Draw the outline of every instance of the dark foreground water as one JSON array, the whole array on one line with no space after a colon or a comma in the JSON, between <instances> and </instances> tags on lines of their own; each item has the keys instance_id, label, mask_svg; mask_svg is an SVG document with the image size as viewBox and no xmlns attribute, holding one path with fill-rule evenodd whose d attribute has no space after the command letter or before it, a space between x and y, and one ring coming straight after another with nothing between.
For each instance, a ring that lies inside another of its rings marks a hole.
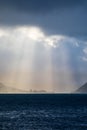
<instances>
[{"instance_id":1,"label":"dark foreground water","mask_svg":"<svg viewBox=\"0 0 87 130\"><path fill-rule=\"evenodd\" d=\"M87 130L87 95L65 94L31 94L27 95L21 94L13 95L7 94L9 95L5 94L4 95L0 95L0 130Z\"/></svg>"}]
</instances>

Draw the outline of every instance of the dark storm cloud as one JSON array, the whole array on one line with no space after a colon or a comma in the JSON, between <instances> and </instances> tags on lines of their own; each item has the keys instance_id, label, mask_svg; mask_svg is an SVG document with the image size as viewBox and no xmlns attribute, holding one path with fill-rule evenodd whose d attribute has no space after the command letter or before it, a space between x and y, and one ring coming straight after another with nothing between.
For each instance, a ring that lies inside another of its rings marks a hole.
<instances>
[{"instance_id":1,"label":"dark storm cloud","mask_svg":"<svg viewBox=\"0 0 87 130\"><path fill-rule=\"evenodd\" d=\"M87 8L86 10L87 5L87 1L85 0L0 0L0 24L6 26L11 26L18 25L16 26L26 25L39 26L49 33L56 34L69 35L74 36L78 36L85 37L87 34L87 29L86 25L87 21Z\"/></svg>"},{"instance_id":2,"label":"dark storm cloud","mask_svg":"<svg viewBox=\"0 0 87 130\"><path fill-rule=\"evenodd\" d=\"M87 1L85 0L0 0L0 9L5 8L10 9L8 8L15 9L22 11L34 13L39 12L39 13L42 12L48 11L50 10L57 9L70 8L74 6L86 5L87 3Z\"/></svg>"}]
</instances>

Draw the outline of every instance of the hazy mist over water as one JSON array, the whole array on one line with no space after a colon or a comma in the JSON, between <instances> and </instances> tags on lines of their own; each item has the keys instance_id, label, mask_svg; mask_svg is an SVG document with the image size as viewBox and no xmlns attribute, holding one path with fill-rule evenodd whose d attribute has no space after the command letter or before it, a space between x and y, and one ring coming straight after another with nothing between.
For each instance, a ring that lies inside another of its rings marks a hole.
<instances>
[{"instance_id":1,"label":"hazy mist over water","mask_svg":"<svg viewBox=\"0 0 87 130\"><path fill-rule=\"evenodd\" d=\"M48 92L69 93L77 89L85 83L87 82L87 43L87 25L86 27L87 21L87 0L72 0L74 1L68 0L37 0L37 2L33 0L25 0L27 1L21 0L0 0L0 81L2 85L7 87L1 88L1 92L5 90L10 92L11 91L17 92L34 90L39 91L43 90Z\"/></svg>"}]
</instances>

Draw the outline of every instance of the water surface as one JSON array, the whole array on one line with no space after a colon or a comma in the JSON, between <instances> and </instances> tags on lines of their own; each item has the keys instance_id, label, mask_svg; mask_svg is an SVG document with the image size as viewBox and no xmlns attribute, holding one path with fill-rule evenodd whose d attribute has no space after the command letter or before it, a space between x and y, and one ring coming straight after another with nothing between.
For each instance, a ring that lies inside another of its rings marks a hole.
<instances>
[{"instance_id":1,"label":"water surface","mask_svg":"<svg viewBox=\"0 0 87 130\"><path fill-rule=\"evenodd\" d=\"M87 95L85 94L1 94L0 97L0 130L87 130Z\"/></svg>"}]
</instances>

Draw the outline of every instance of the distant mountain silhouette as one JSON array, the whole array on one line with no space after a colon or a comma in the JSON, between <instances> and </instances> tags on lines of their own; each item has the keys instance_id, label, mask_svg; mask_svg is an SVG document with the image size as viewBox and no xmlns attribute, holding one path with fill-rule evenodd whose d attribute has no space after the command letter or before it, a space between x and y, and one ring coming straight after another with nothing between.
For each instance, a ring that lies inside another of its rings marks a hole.
<instances>
[{"instance_id":1,"label":"distant mountain silhouette","mask_svg":"<svg viewBox=\"0 0 87 130\"><path fill-rule=\"evenodd\" d=\"M6 86L2 83L0 83L0 93L46 93L46 91L44 90L32 90L32 89L28 91L29 90L24 91L26 90L23 90L11 87Z\"/></svg>"},{"instance_id":2,"label":"distant mountain silhouette","mask_svg":"<svg viewBox=\"0 0 87 130\"><path fill-rule=\"evenodd\" d=\"M48 91L44 90L33 90L31 88L29 92L32 93L46 93Z\"/></svg>"},{"instance_id":3,"label":"distant mountain silhouette","mask_svg":"<svg viewBox=\"0 0 87 130\"><path fill-rule=\"evenodd\" d=\"M76 90L75 93L87 93L87 83L85 83L85 84Z\"/></svg>"},{"instance_id":4,"label":"distant mountain silhouette","mask_svg":"<svg viewBox=\"0 0 87 130\"><path fill-rule=\"evenodd\" d=\"M25 91L18 89L6 86L2 83L0 83L0 93L27 93Z\"/></svg>"}]
</instances>

